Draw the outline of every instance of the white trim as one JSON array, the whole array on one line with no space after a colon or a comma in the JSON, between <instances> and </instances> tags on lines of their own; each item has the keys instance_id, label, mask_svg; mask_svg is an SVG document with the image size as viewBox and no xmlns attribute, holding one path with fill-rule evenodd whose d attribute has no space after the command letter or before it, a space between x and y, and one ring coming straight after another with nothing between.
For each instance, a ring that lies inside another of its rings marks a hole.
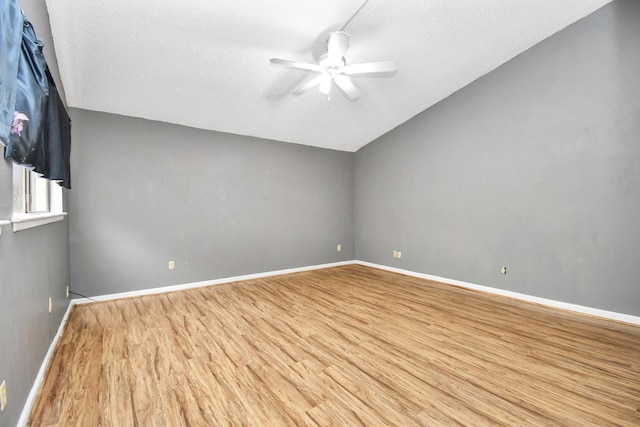
<instances>
[{"instance_id":1,"label":"white trim","mask_svg":"<svg viewBox=\"0 0 640 427\"><path fill-rule=\"evenodd\" d=\"M84 304L96 301L104 301L148 295L158 294L201 287L210 286L239 281L249 280L292 273L308 271L352 264L355 262L351 260L317 265L258 273L224 278L191 283L167 286L136 291L132 291L92 297L90 300L86 298L76 299L72 300L77 304Z\"/></svg>"},{"instance_id":2,"label":"white trim","mask_svg":"<svg viewBox=\"0 0 640 427\"><path fill-rule=\"evenodd\" d=\"M63 331L71 311L75 303L71 300L57 331L42 362L42 363L26 401L16 427L22 427L26 426L34 403L45 376L49 364L53 356L54 351Z\"/></svg>"},{"instance_id":3,"label":"white trim","mask_svg":"<svg viewBox=\"0 0 640 427\"><path fill-rule=\"evenodd\" d=\"M636 325L640 325L640 317L553 300L471 283L397 268L358 260L346 261L303 267L251 274L170 286L91 297L91 300L85 299L74 299L73 303L80 304L89 303L95 301L103 301L147 295L157 294L214 285L279 275L353 264L357 264L425 279L452 285L513 298L524 301L531 302L555 308L563 309L575 312Z\"/></svg>"},{"instance_id":4,"label":"white trim","mask_svg":"<svg viewBox=\"0 0 640 427\"><path fill-rule=\"evenodd\" d=\"M543 305L598 317L632 324L636 325L640 325L640 317L621 313L572 304L549 299L519 293L466 282L420 273L372 263L358 260L353 263L380 269L425 279L485 292Z\"/></svg>"},{"instance_id":5,"label":"white trim","mask_svg":"<svg viewBox=\"0 0 640 427\"><path fill-rule=\"evenodd\" d=\"M69 305L56 334L42 363L16 427L26 427L31 410L58 341L74 305L88 303L94 301L103 301L169 292L240 281L279 275L353 264L361 265L452 285L513 298L580 313L637 325L640 325L640 317L566 303L557 301L470 283L411 271L358 260L352 260L311 266L280 270L218 279L164 287L92 297L92 300L82 299L72 299Z\"/></svg>"},{"instance_id":6,"label":"white trim","mask_svg":"<svg viewBox=\"0 0 640 427\"><path fill-rule=\"evenodd\" d=\"M17 164L13 164L13 214L11 220L13 224L13 232L20 231L63 220L66 214L63 210L63 197L62 188L53 181L48 181L49 195L49 212L35 213L31 213L27 212L26 194L26 174L30 172L26 167Z\"/></svg>"},{"instance_id":7,"label":"white trim","mask_svg":"<svg viewBox=\"0 0 640 427\"><path fill-rule=\"evenodd\" d=\"M55 213L51 213L28 214L16 214L11 218L11 222L13 225L13 231L16 232L63 220L67 213L65 212Z\"/></svg>"},{"instance_id":8,"label":"white trim","mask_svg":"<svg viewBox=\"0 0 640 427\"><path fill-rule=\"evenodd\" d=\"M49 364L56 346L60 338L69 316L72 308L77 304L83 304L95 301L103 301L169 292L199 287L208 286L279 275L353 264L353 260L318 265L273 271L225 278L179 285L113 294L94 297L89 300L84 298L71 300L57 332L48 349L24 406L16 427L23 427L27 425L28 419L38 392L41 386Z\"/></svg>"},{"instance_id":9,"label":"white trim","mask_svg":"<svg viewBox=\"0 0 640 427\"><path fill-rule=\"evenodd\" d=\"M12 178L13 182L13 209L14 215L22 213L22 214L26 213L25 186L25 171L26 169L22 166L15 164L13 164Z\"/></svg>"},{"instance_id":10,"label":"white trim","mask_svg":"<svg viewBox=\"0 0 640 427\"><path fill-rule=\"evenodd\" d=\"M49 181L50 205L50 212L55 213L64 213L63 198L63 191L61 186L58 181Z\"/></svg>"}]
</instances>

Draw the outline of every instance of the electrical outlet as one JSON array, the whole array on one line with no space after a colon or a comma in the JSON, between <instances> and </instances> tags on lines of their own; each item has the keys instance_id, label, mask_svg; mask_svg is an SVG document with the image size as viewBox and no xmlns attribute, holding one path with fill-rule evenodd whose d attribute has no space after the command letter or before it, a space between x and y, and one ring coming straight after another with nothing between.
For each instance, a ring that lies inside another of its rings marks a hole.
<instances>
[{"instance_id":1,"label":"electrical outlet","mask_svg":"<svg viewBox=\"0 0 640 427\"><path fill-rule=\"evenodd\" d=\"M168 262L168 266L169 270L174 270L175 268L175 263L173 260Z\"/></svg>"},{"instance_id":2,"label":"electrical outlet","mask_svg":"<svg viewBox=\"0 0 640 427\"><path fill-rule=\"evenodd\" d=\"M341 244L338 244L337 247L336 251L337 250L339 252L340 252L342 248Z\"/></svg>"},{"instance_id":3,"label":"electrical outlet","mask_svg":"<svg viewBox=\"0 0 640 427\"><path fill-rule=\"evenodd\" d=\"M66 288L66 297L68 300L70 292L70 288L68 285Z\"/></svg>"},{"instance_id":4,"label":"electrical outlet","mask_svg":"<svg viewBox=\"0 0 640 427\"><path fill-rule=\"evenodd\" d=\"M51 313L52 313L53 306L53 302L52 297L49 297L48 304L48 312Z\"/></svg>"},{"instance_id":5,"label":"electrical outlet","mask_svg":"<svg viewBox=\"0 0 640 427\"><path fill-rule=\"evenodd\" d=\"M393 253L393 257L396 258L398 257L398 251L394 250Z\"/></svg>"},{"instance_id":6,"label":"electrical outlet","mask_svg":"<svg viewBox=\"0 0 640 427\"><path fill-rule=\"evenodd\" d=\"M501 268L501 274L505 275L507 272L507 268L508 267L504 266L502 267Z\"/></svg>"},{"instance_id":7,"label":"electrical outlet","mask_svg":"<svg viewBox=\"0 0 640 427\"><path fill-rule=\"evenodd\" d=\"M397 258L401 258L402 254L399 250L397 253Z\"/></svg>"},{"instance_id":8,"label":"electrical outlet","mask_svg":"<svg viewBox=\"0 0 640 427\"><path fill-rule=\"evenodd\" d=\"M7 404L7 398L6 381L3 380L1 384L0 385L0 411L4 411Z\"/></svg>"}]
</instances>

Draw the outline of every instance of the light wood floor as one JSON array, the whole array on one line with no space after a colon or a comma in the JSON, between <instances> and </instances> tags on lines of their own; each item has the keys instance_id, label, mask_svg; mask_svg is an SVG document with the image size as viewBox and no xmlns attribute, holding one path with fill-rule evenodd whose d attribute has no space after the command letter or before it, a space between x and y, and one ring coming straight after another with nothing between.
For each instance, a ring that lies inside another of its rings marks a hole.
<instances>
[{"instance_id":1,"label":"light wood floor","mask_svg":"<svg viewBox=\"0 0 640 427\"><path fill-rule=\"evenodd\" d=\"M545 307L355 265L346 266L152 296L75 306L60 340L29 420L32 426L394 426L482 425L535 426L640 425L640 327L554 310Z\"/></svg>"}]
</instances>

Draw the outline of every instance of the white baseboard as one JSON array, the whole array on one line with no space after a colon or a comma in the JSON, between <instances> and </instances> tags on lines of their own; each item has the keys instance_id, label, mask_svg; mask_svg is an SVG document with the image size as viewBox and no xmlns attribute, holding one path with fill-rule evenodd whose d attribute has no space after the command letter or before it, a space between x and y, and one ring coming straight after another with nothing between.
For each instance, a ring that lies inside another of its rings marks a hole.
<instances>
[{"instance_id":1,"label":"white baseboard","mask_svg":"<svg viewBox=\"0 0 640 427\"><path fill-rule=\"evenodd\" d=\"M640 325L640 317L604 310L567 303L533 296L486 286L430 275L363 261L355 260L354 263L375 268L407 275L453 285L480 291L509 297L524 301L531 302L555 308L558 308L575 312L636 325Z\"/></svg>"},{"instance_id":2,"label":"white baseboard","mask_svg":"<svg viewBox=\"0 0 640 427\"><path fill-rule=\"evenodd\" d=\"M89 303L95 301L104 301L163 293L194 288L221 284L239 281L313 270L339 266L353 264L354 261L339 262L303 267L245 275L192 283L127 292L91 297L91 300L84 298L71 300L57 331L42 362L41 366L28 396L17 424L17 427L22 427L26 426L27 422L38 392L41 386L47 369L70 313L74 305Z\"/></svg>"},{"instance_id":3,"label":"white baseboard","mask_svg":"<svg viewBox=\"0 0 640 427\"><path fill-rule=\"evenodd\" d=\"M96 296L89 299L84 298L72 300L77 304L81 304L90 303L96 301L103 301L164 293L195 288L222 284L239 281L248 280L286 274L307 271L352 264L355 262L353 261L338 262L295 268L258 273L224 278L163 287L154 288L142 290Z\"/></svg>"},{"instance_id":4,"label":"white baseboard","mask_svg":"<svg viewBox=\"0 0 640 427\"><path fill-rule=\"evenodd\" d=\"M486 286L397 268L358 260L346 261L272 271L231 277L149 289L104 295L93 297L89 300L85 298L71 300L75 304L81 304L96 301L104 301L170 292L233 282L267 277L352 264L357 264L425 279L504 296L566 310L636 325L640 325L640 317L553 300Z\"/></svg>"},{"instance_id":5,"label":"white baseboard","mask_svg":"<svg viewBox=\"0 0 640 427\"><path fill-rule=\"evenodd\" d=\"M22 427L26 426L34 403L38 392L41 386L49 364L57 344L61 336L71 311L75 303L71 300L55 335L43 360L42 363L26 401L16 427Z\"/></svg>"},{"instance_id":6,"label":"white baseboard","mask_svg":"<svg viewBox=\"0 0 640 427\"><path fill-rule=\"evenodd\" d=\"M71 301L46 354L28 397L16 427L26 426L31 410L58 341L74 305L97 301L103 301L169 292L266 277L353 264L357 264L388 271L462 287L504 296L580 313L636 325L640 325L640 317L556 301L486 286L426 274L358 260L347 261L281 270L245 275L192 283L127 292L92 297L91 300L85 299L75 299Z\"/></svg>"}]
</instances>

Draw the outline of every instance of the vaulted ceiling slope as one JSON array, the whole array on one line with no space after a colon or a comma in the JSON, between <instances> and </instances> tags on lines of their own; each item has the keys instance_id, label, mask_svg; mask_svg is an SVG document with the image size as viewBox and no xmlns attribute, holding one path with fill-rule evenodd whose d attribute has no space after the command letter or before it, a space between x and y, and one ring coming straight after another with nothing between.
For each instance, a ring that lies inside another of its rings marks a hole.
<instances>
[{"instance_id":1,"label":"vaulted ceiling slope","mask_svg":"<svg viewBox=\"0 0 640 427\"><path fill-rule=\"evenodd\" d=\"M46 0L62 81L70 107L120 114L212 130L353 152L542 40L607 4L610 0L428 0L371 0L354 16L364 0L250 0L228 1L194 0L185 3L172 0ZM363 93L358 101L350 101L334 88L329 99L315 90L298 96L290 93L313 76L309 73L270 66L269 58L276 57L317 63L329 33L340 29L349 21L344 30L352 36L346 58L349 63L394 60L398 68L394 77L359 77L352 80Z\"/></svg>"}]
</instances>

